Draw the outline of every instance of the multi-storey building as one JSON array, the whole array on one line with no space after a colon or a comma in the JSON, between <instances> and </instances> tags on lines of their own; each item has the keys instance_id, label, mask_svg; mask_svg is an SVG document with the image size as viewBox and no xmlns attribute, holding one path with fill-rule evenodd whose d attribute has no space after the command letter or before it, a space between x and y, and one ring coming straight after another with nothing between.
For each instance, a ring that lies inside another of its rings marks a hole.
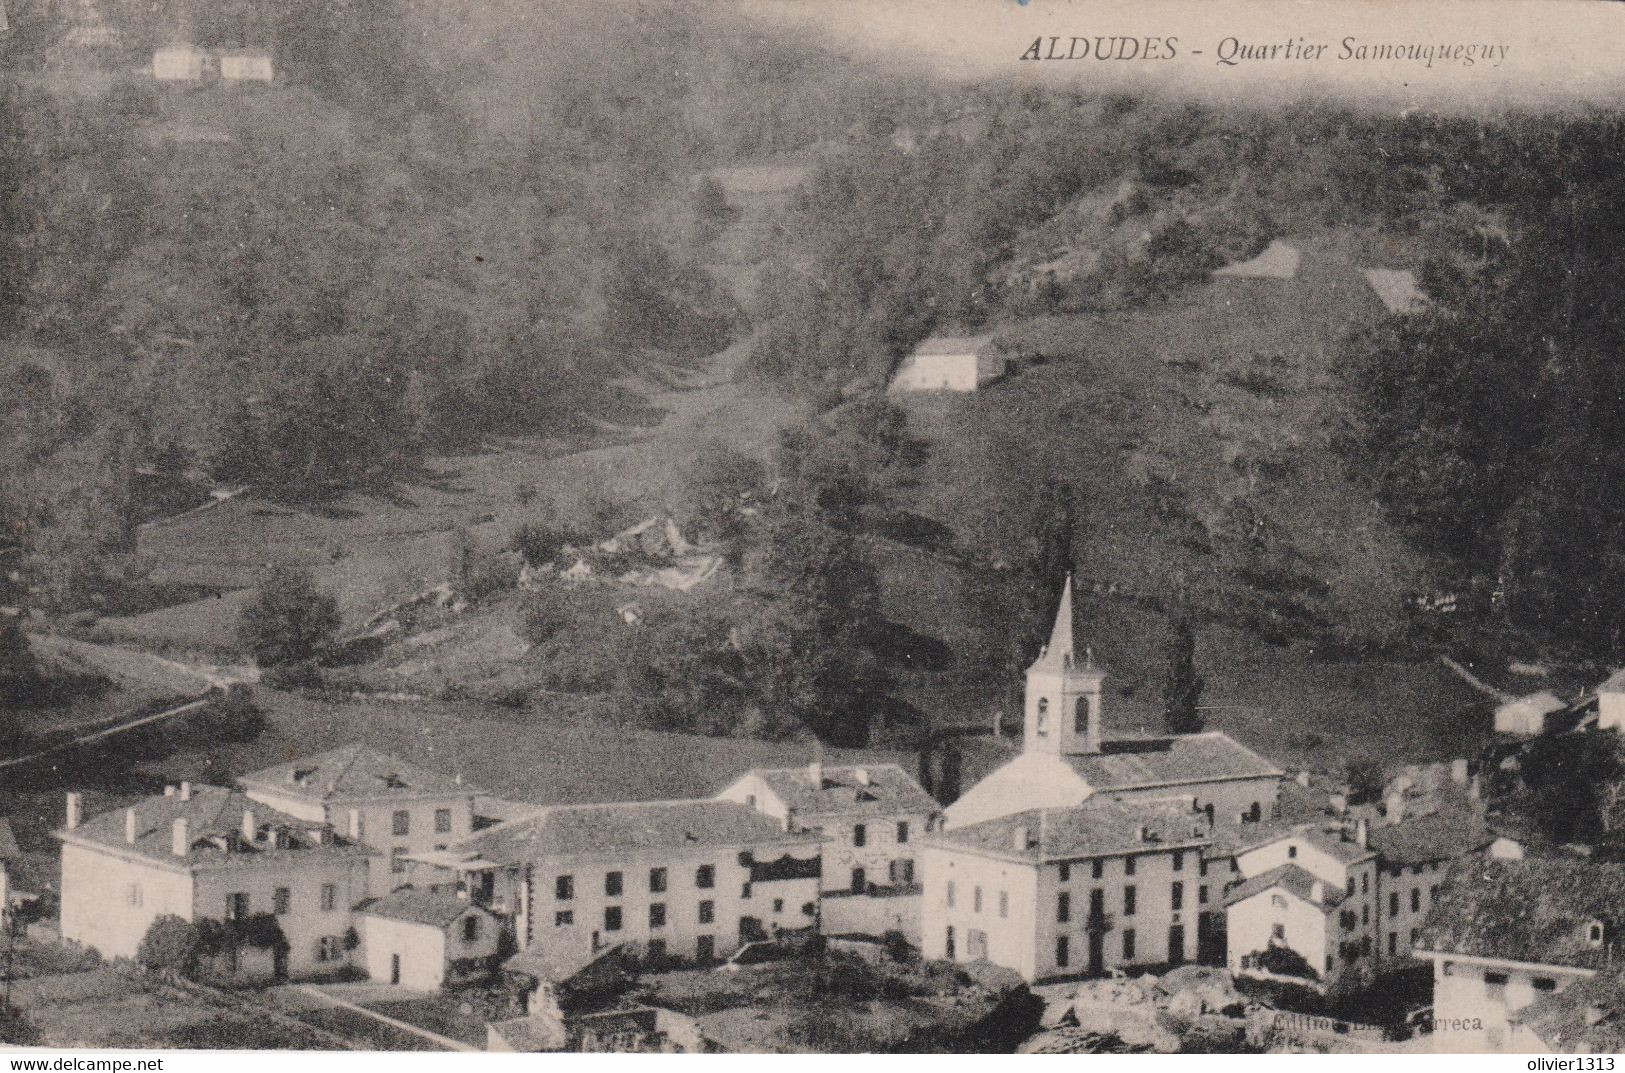
<instances>
[{"instance_id":1,"label":"multi-storey building","mask_svg":"<svg viewBox=\"0 0 1625 1073\"><path fill-rule=\"evenodd\" d=\"M345 937L352 923L351 909L366 893L366 851L335 835L327 823L277 811L238 791L185 783L123 809L84 819L80 795L68 794L66 823L55 835L62 842L60 927L63 938L97 949L103 956L133 958L154 919L169 914L188 920L242 921L260 913L272 914L288 944L285 959L267 968L276 975L307 977L336 973L348 965Z\"/></svg>"},{"instance_id":2,"label":"multi-storey building","mask_svg":"<svg viewBox=\"0 0 1625 1073\"><path fill-rule=\"evenodd\" d=\"M1210 826L1189 798L1124 803L1102 798L1069 807L1034 809L933 834L927 839L923 855L926 892L922 923L925 956L965 961L986 960L1014 969L1030 982L1098 973L1120 967L1177 964L1196 957L1196 926L1207 882L1200 865Z\"/></svg>"},{"instance_id":3,"label":"multi-storey building","mask_svg":"<svg viewBox=\"0 0 1625 1073\"><path fill-rule=\"evenodd\" d=\"M803 768L751 769L718 794L718 798L745 804L771 817L823 835L822 928L829 934L856 932L877 935L896 930L918 943L920 918L918 857L920 842L940 812L936 802L913 777L896 764L828 766L816 760Z\"/></svg>"},{"instance_id":4,"label":"multi-storey building","mask_svg":"<svg viewBox=\"0 0 1625 1073\"><path fill-rule=\"evenodd\" d=\"M821 835L769 817L746 805L724 800L679 801L549 807L478 833L442 851L413 854L417 859L441 869L479 902L511 916L517 946L564 975L609 947L619 945L651 958L675 956L704 962L729 955L744 943L817 926Z\"/></svg>"},{"instance_id":5,"label":"multi-storey building","mask_svg":"<svg viewBox=\"0 0 1625 1073\"><path fill-rule=\"evenodd\" d=\"M459 778L428 771L360 744L350 744L332 751L282 764L243 777L237 781L251 798L293 816L330 825L354 843L370 847L376 855L370 865L369 892L379 896L406 884L421 884L426 877L413 875L407 854L443 848L473 832L475 791Z\"/></svg>"},{"instance_id":6,"label":"multi-storey building","mask_svg":"<svg viewBox=\"0 0 1625 1073\"><path fill-rule=\"evenodd\" d=\"M1434 972L1433 1026L1438 1050L1453 1053L1496 1052L1531 1047L1534 1041L1520 1035L1523 1010L1619 964L1625 916L1620 892L1625 889L1625 866L1577 861L1544 859L1504 860L1476 856L1462 859L1451 868L1438 900L1421 930L1413 956L1432 961ZM1527 1024L1542 1024L1538 1009Z\"/></svg>"}]
</instances>

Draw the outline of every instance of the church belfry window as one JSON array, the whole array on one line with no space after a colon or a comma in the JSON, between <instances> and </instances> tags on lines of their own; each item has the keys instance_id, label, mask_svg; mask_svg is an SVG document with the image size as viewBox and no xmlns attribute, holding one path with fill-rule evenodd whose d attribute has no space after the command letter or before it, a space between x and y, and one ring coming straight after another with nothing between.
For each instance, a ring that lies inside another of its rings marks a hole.
<instances>
[{"instance_id":1,"label":"church belfry window","mask_svg":"<svg viewBox=\"0 0 1625 1073\"><path fill-rule=\"evenodd\" d=\"M1089 722L1090 708L1090 701L1088 696L1076 698L1074 714L1074 733L1080 735L1087 734Z\"/></svg>"}]
</instances>

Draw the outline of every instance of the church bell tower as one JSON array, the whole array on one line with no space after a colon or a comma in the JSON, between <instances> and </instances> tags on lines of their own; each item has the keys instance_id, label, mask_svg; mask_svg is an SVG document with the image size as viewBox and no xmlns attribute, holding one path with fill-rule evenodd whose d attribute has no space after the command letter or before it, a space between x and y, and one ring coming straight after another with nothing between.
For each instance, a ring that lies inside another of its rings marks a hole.
<instances>
[{"instance_id":1,"label":"church bell tower","mask_svg":"<svg viewBox=\"0 0 1625 1073\"><path fill-rule=\"evenodd\" d=\"M1101 743L1101 691L1104 673L1095 667L1088 651L1081 662L1076 657L1073 624L1072 579L1068 576L1060 601L1050 640L1027 671L1023 751L1067 755L1100 752Z\"/></svg>"}]
</instances>

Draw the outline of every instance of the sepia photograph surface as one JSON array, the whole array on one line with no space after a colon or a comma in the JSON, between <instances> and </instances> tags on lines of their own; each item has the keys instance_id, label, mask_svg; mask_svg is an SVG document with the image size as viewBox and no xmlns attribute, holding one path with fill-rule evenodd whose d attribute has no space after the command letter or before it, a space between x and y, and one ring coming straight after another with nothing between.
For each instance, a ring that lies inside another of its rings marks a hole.
<instances>
[{"instance_id":1,"label":"sepia photograph surface","mask_svg":"<svg viewBox=\"0 0 1625 1073\"><path fill-rule=\"evenodd\" d=\"M1065 0L0 0L0 1050L245 1051L493 1053L1608 1054L1625 1048L1625 126L1625 6L1588 2L1099 3Z\"/></svg>"}]
</instances>

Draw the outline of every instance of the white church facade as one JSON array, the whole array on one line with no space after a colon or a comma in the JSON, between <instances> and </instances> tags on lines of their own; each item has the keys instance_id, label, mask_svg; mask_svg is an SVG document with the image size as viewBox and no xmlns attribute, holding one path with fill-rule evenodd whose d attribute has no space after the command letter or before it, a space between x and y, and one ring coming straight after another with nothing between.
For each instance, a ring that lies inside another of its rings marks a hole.
<instances>
[{"instance_id":1,"label":"white church facade","mask_svg":"<svg viewBox=\"0 0 1625 1073\"><path fill-rule=\"evenodd\" d=\"M1030 981L1095 973L1118 967L1175 963L1197 959L1210 929L1221 927L1224 886L1234 878L1230 851L1213 852L1215 837L1228 846L1239 832L1273 817L1284 771L1221 732L1142 739L1113 739L1103 732L1102 687L1105 676L1087 651L1079 660L1074 637L1071 580L1063 591L1050 641L1027 671L1022 752L983 779L945 810L943 830L929 837L921 859L925 893L921 927L924 956L965 961L985 959L1014 969Z\"/></svg>"}]
</instances>

